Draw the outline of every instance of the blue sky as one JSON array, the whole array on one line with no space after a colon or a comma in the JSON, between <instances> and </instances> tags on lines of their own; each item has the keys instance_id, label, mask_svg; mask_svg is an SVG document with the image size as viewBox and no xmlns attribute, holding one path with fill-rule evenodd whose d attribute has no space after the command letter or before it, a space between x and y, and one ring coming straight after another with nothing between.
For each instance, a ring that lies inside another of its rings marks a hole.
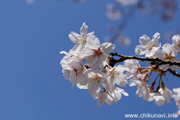
<instances>
[{"instance_id":1,"label":"blue sky","mask_svg":"<svg viewBox=\"0 0 180 120\"><path fill-rule=\"evenodd\" d=\"M104 37L111 34L107 28L107 23L114 23L106 17L105 10L106 4L114 1L105 0L101 1L93 0L88 0L83 4L74 3L70 0L63 0L60 2L55 2L52 0L36 0L35 4L29 5L23 0L0 0L0 53L1 57L0 62L0 120L83 120L101 119L106 120L115 119L124 120L124 113L173 113L178 111L173 99L171 104L166 104L162 107L157 107L154 102L147 102L142 99L137 97L135 93L136 87L131 88L127 87L124 89L131 95L128 97L123 97L118 103L111 106L105 105L104 103L100 109L97 105L97 101L90 96L87 90L80 90L75 87L71 89L71 83L64 79L61 71L62 69L59 63L63 56L58 53L63 50L68 51L74 44L69 40L68 35L72 30L78 32L83 22L85 22L89 27L89 31L95 31L96 36L103 42ZM134 49L138 42L139 37L143 34L151 36L156 32L164 33L165 32L179 27L180 15L179 17L180 11L178 11L172 20L163 24L158 16L151 17L143 13L135 13L125 29L125 33L132 39L132 44L127 47L118 45L114 51L128 55L134 55ZM166 83L169 88L179 87L180 83L180 79L172 76L168 74ZM162 36L160 42L165 43Z\"/></svg>"}]
</instances>

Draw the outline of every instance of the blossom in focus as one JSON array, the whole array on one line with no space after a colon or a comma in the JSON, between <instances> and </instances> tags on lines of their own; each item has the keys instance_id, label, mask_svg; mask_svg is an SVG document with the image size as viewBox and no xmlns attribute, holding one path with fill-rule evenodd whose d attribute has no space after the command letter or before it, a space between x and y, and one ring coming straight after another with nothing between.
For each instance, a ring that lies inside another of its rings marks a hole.
<instances>
[{"instance_id":1,"label":"blossom in focus","mask_svg":"<svg viewBox=\"0 0 180 120\"><path fill-rule=\"evenodd\" d=\"M117 87L114 87L113 91L112 92L108 92L102 91L98 93L98 104L99 108L105 101L108 105L112 105L112 104L114 101L117 105L117 103L121 98L123 93L124 96L129 96L129 94L122 89Z\"/></svg>"},{"instance_id":2,"label":"blossom in focus","mask_svg":"<svg viewBox=\"0 0 180 120\"><path fill-rule=\"evenodd\" d=\"M131 59L129 60L125 60L124 62L124 66L128 68L130 70L127 70L127 77L129 78L133 76L134 75L136 75L137 71L140 66L139 62L136 60Z\"/></svg>"},{"instance_id":3,"label":"blossom in focus","mask_svg":"<svg viewBox=\"0 0 180 120\"><path fill-rule=\"evenodd\" d=\"M87 61L87 63L86 64L90 66L93 69L97 67L101 67L100 66L103 62L104 61L106 60L106 55L110 53L115 47L115 45L111 43L107 42L100 45L100 43L99 39L94 36L88 36L86 42L86 47L83 49L80 57L83 59L86 59Z\"/></svg>"},{"instance_id":4,"label":"blossom in focus","mask_svg":"<svg viewBox=\"0 0 180 120\"><path fill-rule=\"evenodd\" d=\"M166 87L164 89L162 88L159 89L159 93L165 98L165 102L168 103L170 103L170 100L172 96L172 91L170 90Z\"/></svg>"},{"instance_id":5,"label":"blossom in focus","mask_svg":"<svg viewBox=\"0 0 180 120\"><path fill-rule=\"evenodd\" d=\"M176 59L177 53L177 52L175 48L173 47L174 46L168 43L167 43L162 46L162 50L157 50L154 54L153 56L161 59L164 60L178 61L177 57ZM159 66L162 70L166 70L171 67L167 64L166 64L164 65ZM172 64L171 69L176 70L180 69L179 68L178 66L173 65Z\"/></svg>"},{"instance_id":6,"label":"blossom in focus","mask_svg":"<svg viewBox=\"0 0 180 120\"><path fill-rule=\"evenodd\" d=\"M126 70L128 69L124 66L120 65L117 66L107 70L107 74L106 72L107 78L106 76L107 81L105 82L107 82L105 86L106 91L108 91L112 92L114 85L116 84L122 87L125 87L128 82L127 79L127 75L122 73Z\"/></svg>"},{"instance_id":7,"label":"blossom in focus","mask_svg":"<svg viewBox=\"0 0 180 120\"><path fill-rule=\"evenodd\" d=\"M136 88L138 88L136 92L137 96L139 97L143 97L144 100L148 101L152 101L153 100L151 94L150 93L150 89L146 82L146 74L137 74L137 76L133 76L133 77L134 78L130 79L129 84L130 86L134 86L137 85L138 87Z\"/></svg>"},{"instance_id":8,"label":"blossom in focus","mask_svg":"<svg viewBox=\"0 0 180 120\"><path fill-rule=\"evenodd\" d=\"M180 38L179 33L178 35L174 35L172 38L173 42L173 44L172 44L175 49L176 49L179 54L180 52Z\"/></svg>"},{"instance_id":9,"label":"blossom in focus","mask_svg":"<svg viewBox=\"0 0 180 120\"><path fill-rule=\"evenodd\" d=\"M154 93L153 94L153 98L156 104L156 105L160 106L164 105L165 101L165 99L160 93L156 92Z\"/></svg>"},{"instance_id":10,"label":"blossom in focus","mask_svg":"<svg viewBox=\"0 0 180 120\"><path fill-rule=\"evenodd\" d=\"M100 85L103 83L104 83L104 73L98 70L94 71L88 71L85 73L88 81L88 88L90 95L92 95L95 99L97 95L100 91L101 89L101 87Z\"/></svg>"},{"instance_id":11,"label":"blossom in focus","mask_svg":"<svg viewBox=\"0 0 180 120\"><path fill-rule=\"evenodd\" d=\"M70 80L73 85L77 84L78 83L81 85L86 85L87 83L87 81L85 77L84 73L86 70L86 69L81 63L71 60L73 61L67 61L64 59L60 61L62 62L60 63L63 69L62 71L64 76L67 80Z\"/></svg>"},{"instance_id":12,"label":"blossom in focus","mask_svg":"<svg viewBox=\"0 0 180 120\"><path fill-rule=\"evenodd\" d=\"M79 51L83 49L86 43L86 40L89 35L94 36L95 36L94 33L95 32L87 33L88 27L84 22L82 26L80 29L80 34L76 33L77 32L71 31L70 35L69 33L69 38L74 44L75 42L75 47L74 45L73 50L78 49L79 49Z\"/></svg>"},{"instance_id":13,"label":"blossom in focus","mask_svg":"<svg viewBox=\"0 0 180 120\"><path fill-rule=\"evenodd\" d=\"M172 60L177 56L177 52L173 46L171 44L167 43L163 45L162 48L163 52L165 56L165 58L163 59L168 60Z\"/></svg>"},{"instance_id":14,"label":"blossom in focus","mask_svg":"<svg viewBox=\"0 0 180 120\"><path fill-rule=\"evenodd\" d=\"M153 56L154 53L159 49L160 49L161 45L161 43L159 43L160 33L155 33L153 36L152 40L151 41L149 37L145 35L141 36L139 40L140 44L141 45L139 45L135 48L135 52L137 55L141 55L145 54L146 57L150 57Z\"/></svg>"},{"instance_id":15,"label":"blossom in focus","mask_svg":"<svg viewBox=\"0 0 180 120\"><path fill-rule=\"evenodd\" d=\"M147 101L151 101L152 99L150 95L150 90L148 86L145 82L139 82L138 88L136 92L136 93L138 97L143 97L143 99Z\"/></svg>"},{"instance_id":16,"label":"blossom in focus","mask_svg":"<svg viewBox=\"0 0 180 120\"><path fill-rule=\"evenodd\" d=\"M73 85L78 83L79 84L84 86L87 83L84 77L83 71L84 73L86 70L86 69L81 62L83 60L79 58L79 52L76 48L77 51L70 50L69 53L65 52L66 51L61 51L60 54L65 54L65 55L61 61L60 60L61 67L62 65L62 70L63 74L66 79L71 81ZM80 85L79 87L81 87Z\"/></svg>"}]
</instances>

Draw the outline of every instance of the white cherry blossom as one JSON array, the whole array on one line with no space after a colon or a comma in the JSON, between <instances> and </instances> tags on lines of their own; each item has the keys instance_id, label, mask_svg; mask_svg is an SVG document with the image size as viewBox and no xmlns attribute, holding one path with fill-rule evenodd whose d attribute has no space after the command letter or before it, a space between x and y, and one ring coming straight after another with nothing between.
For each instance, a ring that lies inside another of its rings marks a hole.
<instances>
[{"instance_id":1,"label":"white cherry blossom","mask_svg":"<svg viewBox=\"0 0 180 120\"><path fill-rule=\"evenodd\" d=\"M159 91L161 95L165 98L165 102L168 103L170 103L170 100L172 96L172 91L170 91L166 86L164 89L160 88Z\"/></svg>"},{"instance_id":2,"label":"white cherry blossom","mask_svg":"<svg viewBox=\"0 0 180 120\"><path fill-rule=\"evenodd\" d=\"M105 101L108 105L112 105L112 104L114 101L117 105L117 103L121 98L123 93L124 96L129 96L129 94L122 89L117 87L114 87L113 91L112 92L108 92L102 91L98 93L98 104L99 108Z\"/></svg>"},{"instance_id":3,"label":"white cherry blossom","mask_svg":"<svg viewBox=\"0 0 180 120\"><path fill-rule=\"evenodd\" d=\"M161 44L162 43L159 43L160 34L159 33L155 33L153 36L152 40L150 40L150 38L146 35L141 36L139 40L140 44L140 45L137 46L135 50L135 52L137 55L141 55L145 54L146 57L150 57L153 56L154 52L158 50L159 48L160 50Z\"/></svg>"},{"instance_id":4,"label":"white cherry blossom","mask_svg":"<svg viewBox=\"0 0 180 120\"><path fill-rule=\"evenodd\" d=\"M103 91L101 92L99 92L97 96L98 98L98 105L100 108L102 104L106 101L107 97L107 92Z\"/></svg>"},{"instance_id":5,"label":"white cherry blossom","mask_svg":"<svg viewBox=\"0 0 180 120\"><path fill-rule=\"evenodd\" d=\"M62 67L62 71L63 75L67 81L68 80L70 79L70 75L72 70L68 63L71 59L70 55L67 55L64 57L63 58L60 62L60 63ZM61 51L61 53L62 53L62 52Z\"/></svg>"},{"instance_id":6,"label":"white cherry blossom","mask_svg":"<svg viewBox=\"0 0 180 120\"><path fill-rule=\"evenodd\" d=\"M148 101L152 101L152 100L149 87L144 81L140 81L142 82L139 82L138 88L136 92L137 96L139 97L143 97L144 100Z\"/></svg>"},{"instance_id":7,"label":"white cherry blossom","mask_svg":"<svg viewBox=\"0 0 180 120\"><path fill-rule=\"evenodd\" d=\"M86 59L87 61L87 63L86 64L90 66L93 69L97 67L101 67L100 66L103 62L104 61L106 60L106 55L110 53L115 47L115 45L111 43L107 42L100 45L100 43L99 39L94 36L88 36L86 42L86 47L82 50L81 57L82 59Z\"/></svg>"},{"instance_id":8,"label":"white cherry blossom","mask_svg":"<svg viewBox=\"0 0 180 120\"><path fill-rule=\"evenodd\" d=\"M168 43L167 43L162 46L162 50L159 49L156 51L155 52L153 56L153 57L158 58L164 60L178 61L180 60L176 58L177 54L177 52L175 48L173 47L174 46ZM178 70L179 68L179 67L174 65L170 66L167 64L162 65L158 66L163 70L165 71L166 70L169 68L173 69L174 70Z\"/></svg>"},{"instance_id":9,"label":"white cherry blossom","mask_svg":"<svg viewBox=\"0 0 180 120\"><path fill-rule=\"evenodd\" d=\"M79 88L83 88L82 87L87 85L87 81L85 77L84 73L86 70L86 69L81 62L83 60L80 60L79 56L80 55L75 53L77 52L70 50L70 53L64 52L66 51L62 51L59 53L64 54L66 54L65 58L64 56L60 63L63 69L62 70L64 77L68 80L70 80L73 85L73 86L78 83L79 84Z\"/></svg>"},{"instance_id":10,"label":"white cherry blossom","mask_svg":"<svg viewBox=\"0 0 180 120\"><path fill-rule=\"evenodd\" d=\"M137 71L140 66L139 62L137 60L133 60L132 59L128 60L125 60L124 62L124 66L126 66L129 70L127 72L127 77L129 78L138 73L137 72Z\"/></svg>"},{"instance_id":11,"label":"white cherry blossom","mask_svg":"<svg viewBox=\"0 0 180 120\"><path fill-rule=\"evenodd\" d=\"M163 59L168 60L172 60L177 56L177 52L173 46L171 44L167 43L163 45L162 49L164 54L165 54L165 58Z\"/></svg>"},{"instance_id":12,"label":"white cherry blossom","mask_svg":"<svg viewBox=\"0 0 180 120\"><path fill-rule=\"evenodd\" d=\"M173 91L174 93L179 94L180 94L180 88L174 88Z\"/></svg>"},{"instance_id":13,"label":"white cherry blossom","mask_svg":"<svg viewBox=\"0 0 180 120\"><path fill-rule=\"evenodd\" d=\"M160 93L156 92L154 93L153 94L153 98L156 104L156 105L161 106L163 106L165 102L165 99Z\"/></svg>"},{"instance_id":14,"label":"white cherry blossom","mask_svg":"<svg viewBox=\"0 0 180 120\"><path fill-rule=\"evenodd\" d=\"M146 82L147 79L146 78L147 74L142 74L138 73L135 75L134 73L134 76L130 79L129 84L130 87L135 86L137 86L138 89L137 89L136 93L138 97L143 97L144 100L148 101L152 101L153 99L151 94L150 89Z\"/></svg>"},{"instance_id":15,"label":"white cherry blossom","mask_svg":"<svg viewBox=\"0 0 180 120\"><path fill-rule=\"evenodd\" d=\"M70 35L69 33L69 37L72 42L75 43L75 47L74 45L73 50L77 49L78 48L80 50L82 50L84 47L86 43L87 36L92 35L90 36L95 36L94 33L95 32L87 33L88 27L84 22L82 26L80 29L80 34L76 33L77 32L72 31Z\"/></svg>"},{"instance_id":16,"label":"white cherry blossom","mask_svg":"<svg viewBox=\"0 0 180 120\"><path fill-rule=\"evenodd\" d=\"M88 88L90 95L92 95L95 99L97 95L101 89L101 86L100 86L103 82L104 84L104 73L98 70L94 71L90 70L85 73L88 81Z\"/></svg>"},{"instance_id":17,"label":"white cherry blossom","mask_svg":"<svg viewBox=\"0 0 180 120\"><path fill-rule=\"evenodd\" d=\"M76 63L81 64L82 59L79 58L79 52L78 52L71 50L70 49L69 53L65 52L66 51L61 51L60 54L64 54L67 56L64 56L62 60L61 59L60 63L62 67L62 71L65 78L65 79L70 80L70 78L71 80L70 75L72 75L72 69L73 71L71 64L72 66L72 62Z\"/></svg>"},{"instance_id":18,"label":"white cherry blossom","mask_svg":"<svg viewBox=\"0 0 180 120\"><path fill-rule=\"evenodd\" d=\"M87 82L87 78L85 78L84 72L86 72L86 68L80 63L79 63L72 61L73 62L69 63L69 65L71 68L70 80L73 85L77 84L78 83L81 85L86 85L88 81Z\"/></svg>"},{"instance_id":19,"label":"white cherry blossom","mask_svg":"<svg viewBox=\"0 0 180 120\"><path fill-rule=\"evenodd\" d=\"M164 102L169 103L170 103L170 100L172 96L172 91L170 91L167 87L163 88L165 89L161 88L157 91L159 92L155 92L151 93L151 97L152 95L154 102L155 100L156 105L161 106L162 106L166 103Z\"/></svg>"},{"instance_id":20,"label":"white cherry blossom","mask_svg":"<svg viewBox=\"0 0 180 120\"><path fill-rule=\"evenodd\" d=\"M86 41L87 35L87 31L88 27L84 22L82 26L80 29L80 34L76 33L77 32L72 31L70 35L69 33L69 36L70 40L74 43L85 43Z\"/></svg>"},{"instance_id":21,"label":"white cherry blossom","mask_svg":"<svg viewBox=\"0 0 180 120\"><path fill-rule=\"evenodd\" d=\"M177 59L176 60L177 52L173 46L171 44L167 43L165 44L164 44L162 48L162 52L164 55L163 61L164 60L169 60L176 61ZM164 70L168 69L170 66L167 64L163 65L161 65L160 68ZM179 69L179 67L174 65L170 67L172 68L170 69L177 70Z\"/></svg>"},{"instance_id":22,"label":"white cherry blossom","mask_svg":"<svg viewBox=\"0 0 180 120\"><path fill-rule=\"evenodd\" d=\"M127 70L127 68L121 65L119 65L117 66L107 70L106 76L107 74L106 80L107 80L105 84L105 88L107 91L111 91L112 93L113 88L115 84L115 83L120 86L123 87L125 87L128 82L127 81L127 75L122 73L126 70Z\"/></svg>"},{"instance_id":23,"label":"white cherry blossom","mask_svg":"<svg viewBox=\"0 0 180 120\"><path fill-rule=\"evenodd\" d=\"M113 100L117 105L117 103L121 98L123 93L124 96L129 96L129 94L128 93L124 91L125 90L118 87L114 87L114 91L113 89L112 93L108 94L113 98Z\"/></svg>"},{"instance_id":24,"label":"white cherry blossom","mask_svg":"<svg viewBox=\"0 0 180 120\"><path fill-rule=\"evenodd\" d=\"M173 42L173 44L172 44L175 49L176 49L179 54L180 50L180 38L179 33L178 35L174 35L172 38Z\"/></svg>"}]
</instances>

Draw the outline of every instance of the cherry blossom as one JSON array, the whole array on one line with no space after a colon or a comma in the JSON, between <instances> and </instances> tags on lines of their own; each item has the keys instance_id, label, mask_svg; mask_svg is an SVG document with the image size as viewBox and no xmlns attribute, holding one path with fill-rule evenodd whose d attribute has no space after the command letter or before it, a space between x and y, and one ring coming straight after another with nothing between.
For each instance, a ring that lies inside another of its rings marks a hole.
<instances>
[{"instance_id":1,"label":"cherry blossom","mask_svg":"<svg viewBox=\"0 0 180 120\"><path fill-rule=\"evenodd\" d=\"M173 46L177 51L179 54L180 50L180 38L179 33L178 35L174 35L172 38L173 42Z\"/></svg>"},{"instance_id":2,"label":"cherry blossom","mask_svg":"<svg viewBox=\"0 0 180 120\"><path fill-rule=\"evenodd\" d=\"M162 49L165 56L164 59L167 60L172 60L177 56L177 52L173 46L171 44L167 43L163 45Z\"/></svg>"},{"instance_id":3,"label":"cherry blossom","mask_svg":"<svg viewBox=\"0 0 180 120\"><path fill-rule=\"evenodd\" d=\"M113 85L114 87L115 83L120 86L125 87L128 82L127 81L127 75L122 73L126 70L127 70L127 68L121 65L116 66L118 67L114 67L110 69L108 69L106 74L107 76L106 80L107 79L106 87L105 85L106 90L111 91L113 90Z\"/></svg>"},{"instance_id":4,"label":"cherry blossom","mask_svg":"<svg viewBox=\"0 0 180 120\"><path fill-rule=\"evenodd\" d=\"M98 70L96 71L87 71L86 74L88 81L88 89L90 94L95 98L101 89L101 85L100 87L101 83L105 82L104 81L104 76L103 72L102 72Z\"/></svg>"},{"instance_id":5,"label":"cherry blossom","mask_svg":"<svg viewBox=\"0 0 180 120\"><path fill-rule=\"evenodd\" d=\"M133 60L132 59L128 60L125 60L124 62L124 66L126 66L129 70L127 72L127 76L128 78L132 77L132 76L137 74L138 68L140 68L140 65L138 61L137 60Z\"/></svg>"},{"instance_id":6,"label":"cherry blossom","mask_svg":"<svg viewBox=\"0 0 180 120\"><path fill-rule=\"evenodd\" d=\"M82 50L81 57L82 58L87 60L87 63L86 64L90 66L91 66L92 70L93 69L97 67L100 67L100 63L101 65L104 60L105 62L106 56L106 55L110 53L115 47L115 45L111 43L107 42L100 45L100 43L99 39L94 36L88 36L86 42L86 47Z\"/></svg>"},{"instance_id":7,"label":"cherry blossom","mask_svg":"<svg viewBox=\"0 0 180 120\"><path fill-rule=\"evenodd\" d=\"M153 98L155 102L158 106L160 106L164 105L165 101L165 99L160 93L156 92L153 94Z\"/></svg>"},{"instance_id":8,"label":"cherry blossom","mask_svg":"<svg viewBox=\"0 0 180 120\"><path fill-rule=\"evenodd\" d=\"M147 78L146 80L147 74L139 74L141 73L138 74L134 76L132 76L134 77L130 79L129 84L131 87L134 86L138 86L138 88L136 92L137 96L139 97L143 97L143 99L148 101L152 101L152 97L150 93L150 89L146 82Z\"/></svg>"},{"instance_id":9,"label":"cherry blossom","mask_svg":"<svg viewBox=\"0 0 180 120\"><path fill-rule=\"evenodd\" d=\"M112 92L108 92L102 91L98 94L98 104L99 108L105 101L108 105L112 105L113 101L114 102L117 104L117 103L121 98L123 93L124 96L129 96L129 94L122 89L117 87L114 87L114 88Z\"/></svg>"},{"instance_id":10,"label":"cherry blossom","mask_svg":"<svg viewBox=\"0 0 180 120\"><path fill-rule=\"evenodd\" d=\"M157 55L157 53L156 52L154 56L161 58L159 59L168 60L176 61L179 59L176 59L177 53L176 49L173 47L174 46L168 43L164 44L162 47L162 51L159 50ZM170 66L167 64L165 65L161 65L160 68L164 70L167 70ZM180 68L177 66L171 66L171 67L173 70L177 70Z\"/></svg>"},{"instance_id":11,"label":"cherry blossom","mask_svg":"<svg viewBox=\"0 0 180 120\"><path fill-rule=\"evenodd\" d=\"M159 42L160 34L158 33L156 33L153 35L152 42L149 37L145 35L141 36L139 40L140 43L141 44L137 46L135 50L136 54L141 55L145 54L147 58L148 57L154 56L153 55L155 52L156 51L161 47L161 44L157 42Z\"/></svg>"},{"instance_id":12,"label":"cherry blossom","mask_svg":"<svg viewBox=\"0 0 180 120\"><path fill-rule=\"evenodd\" d=\"M170 100L172 96L172 91L170 91L166 86L164 89L162 88L159 89L159 93L165 98L165 102L170 103Z\"/></svg>"},{"instance_id":13,"label":"cherry blossom","mask_svg":"<svg viewBox=\"0 0 180 120\"><path fill-rule=\"evenodd\" d=\"M88 36L95 36L94 33L95 32L87 33L88 27L84 22L82 26L80 29L80 34L76 33L77 32L72 31L70 35L69 33L69 38L74 44L75 42L75 47L74 45L73 49L74 51L77 47L79 50L79 51L83 49L86 43L86 40Z\"/></svg>"}]
</instances>

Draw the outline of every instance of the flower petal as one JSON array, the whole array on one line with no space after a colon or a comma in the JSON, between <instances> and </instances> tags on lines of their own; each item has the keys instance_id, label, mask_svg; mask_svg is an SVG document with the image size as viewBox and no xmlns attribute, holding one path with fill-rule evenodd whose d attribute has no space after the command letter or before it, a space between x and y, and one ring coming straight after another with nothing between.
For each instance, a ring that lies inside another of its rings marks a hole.
<instances>
[{"instance_id":1,"label":"flower petal","mask_svg":"<svg viewBox=\"0 0 180 120\"><path fill-rule=\"evenodd\" d=\"M82 26L80 29L81 37L82 35L83 39L86 39L87 35L87 31L88 27L84 22Z\"/></svg>"}]
</instances>

